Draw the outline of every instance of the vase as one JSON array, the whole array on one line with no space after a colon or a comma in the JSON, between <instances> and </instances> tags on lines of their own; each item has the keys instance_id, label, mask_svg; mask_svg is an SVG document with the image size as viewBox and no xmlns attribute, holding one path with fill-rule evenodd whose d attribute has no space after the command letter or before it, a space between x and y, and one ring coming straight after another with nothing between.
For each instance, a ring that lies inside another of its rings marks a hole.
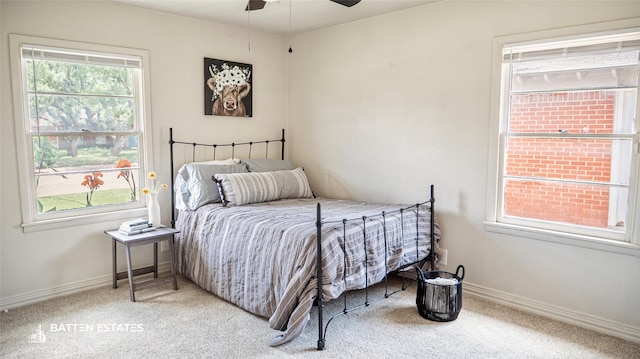
<instances>
[{"instance_id":1,"label":"vase","mask_svg":"<svg viewBox=\"0 0 640 359\"><path fill-rule=\"evenodd\" d=\"M150 224L154 227L159 227L161 224L161 215L159 203L157 197L158 193L149 193L148 196L147 208L148 210L148 220Z\"/></svg>"}]
</instances>

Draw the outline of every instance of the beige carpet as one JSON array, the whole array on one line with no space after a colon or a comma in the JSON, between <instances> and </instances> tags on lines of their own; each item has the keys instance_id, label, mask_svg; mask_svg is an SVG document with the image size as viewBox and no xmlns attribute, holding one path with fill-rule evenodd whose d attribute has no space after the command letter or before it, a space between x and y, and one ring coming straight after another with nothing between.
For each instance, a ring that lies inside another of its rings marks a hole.
<instances>
[{"instance_id":1,"label":"beige carpet","mask_svg":"<svg viewBox=\"0 0 640 359\"><path fill-rule=\"evenodd\" d=\"M266 319L257 317L219 299L185 280L179 280L179 291L170 290L170 285L147 289L136 294L138 302L132 303L128 297L128 286L124 280L118 289L106 287L11 310L0 314L1 347L0 357L5 358L222 358L278 358L289 357L312 358L613 358L640 358L640 345L487 302L465 294L461 313L455 321L443 323L431 322L419 316L415 303L415 286L363 309L338 317L330 323L325 351L316 351L317 329L315 310L302 336L283 346L272 348L267 344L277 332L269 328ZM333 302L328 310L340 310L343 302Z\"/></svg>"}]
</instances>

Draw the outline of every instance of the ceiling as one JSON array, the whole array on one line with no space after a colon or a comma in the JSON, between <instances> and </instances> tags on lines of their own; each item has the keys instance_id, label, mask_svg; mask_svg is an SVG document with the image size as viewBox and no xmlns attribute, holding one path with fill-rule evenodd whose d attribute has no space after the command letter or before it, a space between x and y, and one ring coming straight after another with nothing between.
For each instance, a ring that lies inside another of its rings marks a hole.
<instances>
[{"instance_id":1,"label":"ceiling","mask_svg":"<svg viewBox=\"0 0 640 359\"><path fill-rule=\"evenodd\" d=\"M441 0L363 0L359 3L351 7L346 7L327 0L283 0L267 3L263 9L246 12L247 0L108 0L130 6L161 12L241 27L259 31L281 35L297 34L376 16L436 2Z\"/></svg>"}]
</instances>

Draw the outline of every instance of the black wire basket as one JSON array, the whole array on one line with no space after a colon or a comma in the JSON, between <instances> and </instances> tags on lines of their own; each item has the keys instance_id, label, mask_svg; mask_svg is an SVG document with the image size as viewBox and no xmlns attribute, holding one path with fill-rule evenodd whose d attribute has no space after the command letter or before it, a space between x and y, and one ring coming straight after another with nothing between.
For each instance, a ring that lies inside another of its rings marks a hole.
<instances>
[{"instance_id":1,"label":"black wire basket","mask_svg":"<svg viewBox=\"0 0 640 359\"><path fill-rule=\"evenodd\" d=\"M443 271L421 271L420 268L416 268L418 275L418 284L416 302L420 315L425 318L433 321L444 322L452 321L456 319L462 307L462 283L465 271L463 266L459 264L455 274ZM437 278L441 278L453 283L438 284Z\"/></svg>"}]
</instances>

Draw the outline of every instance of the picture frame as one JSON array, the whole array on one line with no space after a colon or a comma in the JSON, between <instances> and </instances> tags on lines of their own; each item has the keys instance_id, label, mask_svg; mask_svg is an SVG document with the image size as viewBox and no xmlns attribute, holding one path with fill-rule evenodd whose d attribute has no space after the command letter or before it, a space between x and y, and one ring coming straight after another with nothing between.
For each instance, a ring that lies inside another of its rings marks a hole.
<instances>
[{"instance_id":1,"label":"picture frame","mask_svg":"<svg viewBox=\"0 0 640 359\"><path fill-rule=\"evenodd\" d=\"M209 58L204 58L204 114L215 116L252 117L252 65L248 64L224 60Z\"/></svg>"}]
</instances>

